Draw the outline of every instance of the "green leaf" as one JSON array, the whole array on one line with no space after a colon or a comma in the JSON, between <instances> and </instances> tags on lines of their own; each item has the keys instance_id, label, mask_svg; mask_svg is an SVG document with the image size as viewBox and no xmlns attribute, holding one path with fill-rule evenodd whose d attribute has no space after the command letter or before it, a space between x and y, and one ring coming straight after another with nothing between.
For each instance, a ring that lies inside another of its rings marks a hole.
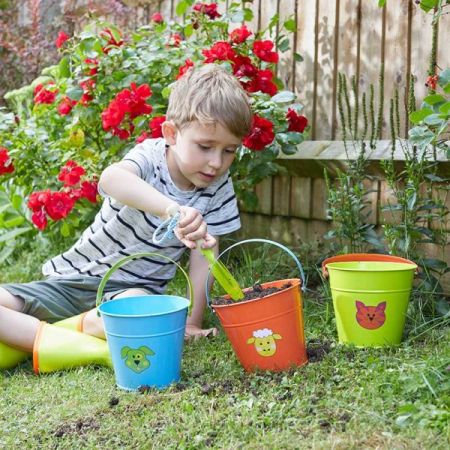
<instances>
[{"instance_id":1,"label":"green leaf","mask_svg":"<svg viewBox=\"0 0 450 450\"><path fill-rule=\"evenodd\" d=\"M11 203L14 209L19 210L23 200L22 196L18 195L19 194L14 194L12 198Z\"/></svg>"},{"instance_id":2,"label":"green leaf","mask_svg":"<svg viewBox=\"0 0 450 450\"><path fill-rule=\"evenodd\" d=\"M184 0L183 0L179 2L176 7L176 15L179 16L183 16L189 6L188 2Z\"/></svg>"},{"instance_id":3,"label":"green leaf","mask_svg":"<svg viewBox=\"0 0 450 450\"><path fill-rule=\"evenodd\" d=\"M438 81L441 86L444 86L450 84L450 68L447 68L439 74Z\"/></svg>"},{"instance_id":4,"label":"green leaf","mask_svg":"<svg viewBox=\"0 0 450 450\"><path fill-rule=\"evenodd\" d=\"M189 23L184 29L184 33L186 37L190 37L193 33L194 31L193 24Z\"/></svg>"},{"instance_id":5,"label":"green leaf","mask_svg":"<svg viewBox=\"0 0 450 450\"><path fill-rule=\"evenodd\" d=\"M433 9L437 4L438 0L421 0L420 3L420 7L423 11L428 12Z\"/></svg>"},{"instance_id":6,"label":"green leaf","mask_svg":"<svg viewBox=\"0 0 450 450\"><path fill-rule=\"evenodd\" d=\"M64 222L61 227L60 230L61 234L63 237L67 237L70 236L70 227L68 223L66 222Z\"/></svg>"},{"instance_id":7,"label":"green leaf","mask_svg":"<svg viewBox=\"0 0 450 450\"><path fill-rule=\"evenodd\" d=\"M0 242L7 242L13 239L18 236L28 232L33 229L31 227L27 226L28 227L24 227L13 230L10 231L1 235L0 236Z\"/></svg>"},{"instance_id":8,"label":"green leaf","mask_svg":"<svg viewBox=\"0 0 450 450\"><path fill-rule=\"evenodd\" d=\"M286 52L290 47L290 42L288 37L280 42L278 46L278 50L282 52Z\"/></svg>"},{"instance_id":9,"label":"green leaf","mask_svg":"<svg viewBox=\"0 0 450 450\"><path fill-rule=\"evenodd\" d=\"M244 11L240 10L235 12L231 15L230 20L233 23L241 23L245 21L245 16Z\"/></svg>"},{"instance_id":10,"label":"green leaf","mask_svg":"<svg viewBox=\"0 0 450 450\"><path fill-rule=\"evenodd\" d=\"M439 114L432 114L425 117L424 122L425 123L428 125L433 126L437 126L442 124L443 120L440 116Z\"/></svg>"},{"instance_id":11,"label":"green leaf","mask_svg":"<svg viewBox=\"0 0 450 450\"><path fill-rule=\"evenodd\" d=\"M5 246L0 253L0 264L1 264L14 252L15 248L15 246L13 245L7 245L9 246Z\"/></svg>"},{"instance_id":12,"label":"green leaf","mask_svg":"<svg viewBox=\"0 0 450 450\"><path fill-rule=\"evenodd\" d=\"M80 100L83 94L83 90L81 88L75 87L73 88L71 88L66 91L66 94L70 99L78 101Z\"/></svg>"},{"instance_id":13,"label":"green leaf","mask_svg":"<svg viewBox=\"0 0 450 450\"><path fill-rule=\"evenodd\" d=\"M22 224L25 220L26 219L22 216L17 216L15 217L10 219L3 222L3 226L6 228L13 228L18 226Z\"/></svg>"},{"instance_id":14,"label":"green leaf","mask_svg":"<svg viewBox=\"0 0 450 450\"><path fill-rule=\"evenodd\" d=\"M438 270L443 270L447 268L448 266L446 262L445 261L433 258L426 258L422 259L420 264L424 267L429 269Z\"/></svg>"},{"instance_id":15,"label":"green leaf","mask_svg":"<svg viewBox=\"0 0 450 450\"><path fill-rule=\"evenodd\" d=\"M247 22L251 22L254 16L253 12L252 10L248 8L244 8L243 10L244 14L244 20Z\"/></svg>"},{"instance_id":16,"label":"green leaf","mask_svg":"<svg viewBox=\"0 0 450 450\"><path fill-rule=\"evenodd\" d=\"M288 144L283 144L281 147L283 153L287 155L293 155L297 153L297 147L296 145Z\"/></svg>"},{"instance_id":17,"label":"green leaf","mask_svg":"<svg viewBox=\"0 0 450 450\"><path fill-rule=\"evenodd\" d=\"M281 91L279 92L271 98L272 101L279 104L283 104L290 103L296 99L296 97L294 93L286 90L287 91Z\"/></svg>"},{"instance_id":18,"label":"green leaf","mask_svg":"<svg viewBox=\"0 0 450 450\"><path fill-rule=\"evenodd\" d=\"M292 18L285 21L284 24L285 29L291 32L295 32L296 30L296 22L294 18Z\"/></svg>"},{"instance_id":19,"label":"green leaf","mask_svg":"<svg viewBox=\"0 0 450 450\"><path fill-rule=\"evenodd\" d=\"M437 103L439 103L445 101L445 99L442 95L438 94L432 94L427 96L426 96L423 101L429 105L433 105Z\"/></svg>"},{"instance_id":20,"label":"green leaf","mask_svg":"<svg viewBox=\"0 0 450 450\"><path fill-rule=\"evenodd\" d=\"M439 111L443 114L447 115L450 114L450 102L447 102L440 106Z\"/></svg>"},{"instance_id":21,"label":"green leaf","mask_svg":"<svg viewBox=\"0 0 450 450\"><path fill-rule=\"evenodd\" d=\"M304 59L299 53L295 52L294 55L294 59L296 62L300 62L304 61Z\"/></svg>"},{"instance_id":22,"label":"green leaf","mask_svg":"<svg viewBox=\"0 0 450 450\"><path fill-rule=\"evenodd\" d=\"M378 7L382 8L383 7L386 5L386 0L378 0Z\"/></svg>"},{"instance_id":23,"label":"green leaf","mask_svg":"<svg viewBox=\"0 0 450 450\"><path fill-rule=\"evenodd\" d=\"M59 77L62 78L69 78L71 74L70 69L70 65L69 58L66 56L62 58L59 63Z\"/></svg>"},{"instance_id":24,"label":"green leaf","mask_svg":"<svg viewBox=\"0 0 450 450\"><path fill-rule=\"evenodd\" d=\"M429 115L433 114L432 110L428 108L424 108L410 113L409 118L412 123L416 124L420 123L423 119Z\"/></svg>"}]
</instances>

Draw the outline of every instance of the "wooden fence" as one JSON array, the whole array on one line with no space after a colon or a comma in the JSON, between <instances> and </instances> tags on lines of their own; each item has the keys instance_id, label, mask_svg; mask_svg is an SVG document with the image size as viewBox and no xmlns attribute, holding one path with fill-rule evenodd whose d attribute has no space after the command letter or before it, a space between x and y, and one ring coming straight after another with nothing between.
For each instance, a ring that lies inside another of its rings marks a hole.
<instances>
[{"instance_id":1,"label":"wooden fence","mask_svg":"<svg viewBox=\"0 0 450 450\"><path fill-rule=\"evenodd\" d=\"M383 118L388 118L388 107L395 90L399 91L401 100L408 89L410 76L414 76L417 105L426 94L426 81L432 44L432 14L423 12L413 0L387 0L385 8L378 8L378 0L255 0L247 3L254 10L253 29L264 29L273 15L278 13L282 21L292 16L296 18L297 27L291 38L291 51L284 53L279 65L279 76L289 88L296 91L305 107L305 115L311 120L311 140L339 139L337 101L338 73L343 72L349 78L356 76L359 92L367 91L370 84L374 84L377 97L377 84L381 73L384 78ZM437 61L439 68L450 67L450 14L442 15L438 28ZM173 17L177 0L165 0L154 4L154 9L159 8L164 15ZM389 120L383 120L383 138L390 138ZM402 125L402 134L406 135L408 125L405 111L401 113ZM304 62L294 62L293 52L299 52L304 58ZM220 4L222 12L230 1ZM379 103L377 98L375 107L378 111Z\"/></svg>"}]
</instances>

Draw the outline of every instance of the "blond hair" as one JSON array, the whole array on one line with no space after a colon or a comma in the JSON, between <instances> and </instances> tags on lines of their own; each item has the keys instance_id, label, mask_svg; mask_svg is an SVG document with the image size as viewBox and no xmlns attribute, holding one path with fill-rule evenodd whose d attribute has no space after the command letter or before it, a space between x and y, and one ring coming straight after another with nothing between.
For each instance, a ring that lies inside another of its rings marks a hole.
<instances>
[{"instance_id":1,"label":"blond hair","mask_svg":"<svg viewBox=\"0 0 450 450\"><path fill-rule=\"evenodd\" d=\"M220 123L234 135L240 138L244 137L251 131L252 113L248 97L238 80L223 67L216 64L206 64L197 68L191 69L175 82L171 91L166 117L168 121L172 121L180 130L195 120L205 125Z\"/></svg>"}]
</instances>

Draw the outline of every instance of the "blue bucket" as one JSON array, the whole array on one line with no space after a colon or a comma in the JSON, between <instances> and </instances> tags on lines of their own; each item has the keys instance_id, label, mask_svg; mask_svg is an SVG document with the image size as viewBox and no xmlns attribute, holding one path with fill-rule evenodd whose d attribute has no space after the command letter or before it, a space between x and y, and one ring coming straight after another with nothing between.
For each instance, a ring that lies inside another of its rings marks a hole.
<instances>
[{"instance_id":1,"label":"blue bucket","mask_svg":"<svg viewBox=\"0 0 450 450\"><path fill-rule=\"evenodd\" d=\"M115 264L104 276L97 293L97 305L104 322L105 332L113 364L117 387L127 390L136 390L140 387L147 387L163 388L180 380L180 375L186 320L192 305L188 299L179 296L163 295L152 295L125 297L100 304L106 282L115 270L130 260L145 256L158 256L168 260L164 255L153 253L141 253L124 258ZM178 264L171 260L180 268L188 281L191 299L193 299L192 286L187 274Z\"/></svg>"}]
</instances>

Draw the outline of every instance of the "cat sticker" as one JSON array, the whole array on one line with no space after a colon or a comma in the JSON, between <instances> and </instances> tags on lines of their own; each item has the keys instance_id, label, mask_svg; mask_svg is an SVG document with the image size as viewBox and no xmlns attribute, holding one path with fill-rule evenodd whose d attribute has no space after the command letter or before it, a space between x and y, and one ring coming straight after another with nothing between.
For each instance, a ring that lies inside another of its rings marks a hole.
<instances>
[{"instance_id":1,"label":"cat sticker","mask_svg":"<svg viewBox=\"0 0 450 450\"><path fill-rule=\"evenodd\" d=\"M379 328L384 324L386 319L385 310L386 306L386 302L382 302L375 306L366 306L363 302L356 300L356 307L357 310L356 315L356 320L360 326L367 329L372 330Z\"/></svg>"}]
</instances>

